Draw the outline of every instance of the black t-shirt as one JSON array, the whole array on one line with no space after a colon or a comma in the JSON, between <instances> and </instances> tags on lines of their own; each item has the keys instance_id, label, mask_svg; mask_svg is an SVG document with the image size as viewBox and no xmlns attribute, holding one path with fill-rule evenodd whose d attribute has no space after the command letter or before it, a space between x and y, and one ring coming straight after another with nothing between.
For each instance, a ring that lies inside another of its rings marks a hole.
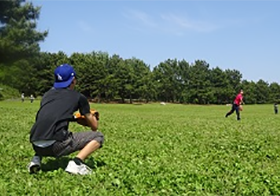
<instances>
[{"instance_id":1,"label":"black t-shirt","mask_svg":"<svg viewBox=\"0 0 280 196\"><path fill-rule=\"evenodd\" d=\"M37 112L36 119L35 123L31 129L30 140L32 142L40 140L52 140L63 141L67 137L68 133L68 129L69 121L73 120L73 113L78 110L79 110L82 115L90 113L90 107L86 97L82 94L74 90L68 89L57 89L53 88L44 94L41 102L39 111Z\"/></svg>"}]
</instances>

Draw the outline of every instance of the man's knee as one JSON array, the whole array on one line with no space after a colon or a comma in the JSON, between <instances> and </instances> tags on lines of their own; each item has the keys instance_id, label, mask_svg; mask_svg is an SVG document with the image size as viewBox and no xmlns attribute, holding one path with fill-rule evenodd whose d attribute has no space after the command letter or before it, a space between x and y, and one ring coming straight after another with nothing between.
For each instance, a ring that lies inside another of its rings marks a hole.
<instances>
[{"instance_id":1,"label":"man's knee","mask_svg":"<svg viewBox=\"0 0 280 196\"><path fill-rule=\"evenodd\" d=\"M98 131L93 133L95 133L95 136L93 140L94 140L100 143L100 146L101 148L104 142L104 137L103 133L102 133Z\"/></svg>"}]
</instances>

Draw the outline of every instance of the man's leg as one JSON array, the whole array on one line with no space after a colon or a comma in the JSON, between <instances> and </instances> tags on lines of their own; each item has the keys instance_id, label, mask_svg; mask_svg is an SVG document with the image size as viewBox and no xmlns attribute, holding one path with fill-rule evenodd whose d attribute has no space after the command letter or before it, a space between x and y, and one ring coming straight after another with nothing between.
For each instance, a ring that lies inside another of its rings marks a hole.
<instances>
[{"instance_id":1,"label":"man's leg","mask_svg":"<svg viewBox=\"0 0 280 196\"><path fill-rule=\"evenodd\" d=\"M87 144L78 154L76 157L83 161L91 154L95 151L100 147L100 143L98 141L94 140L93 140Z\"/></svg>"},{"instance_id":2,"label":"man's leg","mask_svg":"<svg viewBox=\"0 0 280 196\"><path fill-rule=\"evenodd\" d=\"M240 115L239 106L235 104L233 105L235 105L235 109L237 117L237 120L241 120Z\"/></svg>"},{"instance_id":3,"label":"man's leg","mask_svg":"<svg viewBox=\"0 0 280 196\"><path fill-rule=\"evenodd\" d=\"M92 171L92 169L87 166L84 162L85 159L96 150L100 147L101 144L97 141L95 140L93 140L87 144L78 154L73 160L69 161L69 162L65 170L66 171L69 173L75 174L86 175L91 173Z\"/></svg>"},{"instance_id":4,"label":"man's leg","mask_svg":"<svg viewBox=\"0 0 280 196\"><path fill-rule=\"evenodd\" d=\"M235 110L234 105L233 103L231 110L227 113L225 117L227 117L231 115L234 111Z\"/></svg>"},{"instance_id":5,"label":"man's leg","mask_svg":"<svg viewBox=\"0 0 280 196\"><path fill-rule=\"evenodd\" d=\"M51 156L55 155L53 153L52 145L44 148L33 145L32 145L35 152L35 154L32 159L28 166L28 169L30 173L37 173L41 168L41 162L43 157Z\"/></svg>"},{"instance_id":6,"label":"man's leg","mask_svg":"<svg viewBox=\"0 0 280 196\"><path fill-rule=\"evenodd\" d=\"M78 132L69 134L68 138L64 141L60 142L56 142L53 146L54 157L58 157L65 156L77 151L81 151L81 158L85 159L87 156L100 147L101 147L104 141L104 137L102 133L98 131L88 131L84 132ZM97 143L99 144L97 148ZM83 149L85 148L85 152ZM92 142L95 141L97 142Z\"/></svg>"},{"instance_id":7,"label":"man's leg","mask_svg":"<svg viewBox=\"0 0 280 196\"><path fill-rule=\"evenodd\" d=\"M36 154L35 154L32 159L28 166L28 169L30 174L37 173L41 168L41 163L42 157Z\"/></svg>"},{"instance_id":8,"label":"man's leg","mask_svg":"<svg viewBox=\"0 0 280 196\"><path fill-rule=\"evenodd\" d=\"M76 157L72 160L70 160L65 170L70 173L75 174L79 174L83 175L91 173L91 169L84 164L84 160L91 154L99 148L102 147L103 141L104 141L104 137L102 133L97 131L96 132L92 131L89 131L85 132L80 132L74 133L71 137L71 142L67 146L62 149L60 154L58 155L61 156L71 154L71 153L76 151L80 151Z\"/></svg>"}]
</instances>

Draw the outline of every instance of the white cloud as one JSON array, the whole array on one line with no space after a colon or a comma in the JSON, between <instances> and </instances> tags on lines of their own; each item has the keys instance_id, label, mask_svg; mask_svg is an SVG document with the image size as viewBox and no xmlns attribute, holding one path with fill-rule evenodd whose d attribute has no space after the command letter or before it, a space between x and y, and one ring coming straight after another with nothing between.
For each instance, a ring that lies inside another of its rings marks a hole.
<instances>
[{"instance_id":1,"label":"white cloud","mask_svg":"<svg viewBox=\"0 0 280 196\"><path fill-rule=\"evenodd\" d=\"M122 14L125 16L125 17L133 20L138 22L138 24L139 24L150 27L156 27L157 25L153 20L151 17L151 16L144 12L135 10L130 10L127 12Z\"/></svg>"},{"instance_id":2,"label":"white cloud","mask_svg":"<svg viewBox=\"0 0 280 196\"><path fill-rule=\"evenodd\" d=\"M126 18L132 21L134 21L133 25L130 25L130 27L143 31L143 27L147 31L153 31L167 33L176 35L180 36L183 35L188 32L211 32L219 28L215 25L205 21L200 21L188 18L184 16L183 17L172 13L166 14L157 14L152 15L142 11L132 10L130 10L122 14L126 17Z\"/></svg>"},{"instance_id":3,"label":"white cloud","mask_svg":"<svg viewBox=\"0 0 280 196\"><path fill-rule=\"evenodd\" d=\"M181 31L188 31L205 32L209 32L213 31L217 29L217 26L207 22L203 21L198 21L190 19L185 17L181 17L174 14L162 14L161 17L164 22L173 28L177 29Z\"/></svg>"},{"instance_id":4,"label":"white cloud","mask_svg":"<svg viewBox=\"0 0 280 196\"><path fill-rule=\"evenodd\" d=\"M79 29L80 28L82 32L87 33L94 33L94 29L91 24L90 24L85 21L79 21L78 24Z\"/></svg>"}]
</instances>

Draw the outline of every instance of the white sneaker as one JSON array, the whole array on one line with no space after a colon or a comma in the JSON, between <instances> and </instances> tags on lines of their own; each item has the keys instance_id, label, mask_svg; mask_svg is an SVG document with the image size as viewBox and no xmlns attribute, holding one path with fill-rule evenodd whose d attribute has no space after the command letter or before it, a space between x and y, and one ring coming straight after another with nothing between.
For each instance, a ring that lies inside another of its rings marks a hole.
<instances>
[{"instance_id":1,"label":"white sneaker","mask_svg":"<svg viewBox=\"0 0 280 196\"><path fill-rule=\"evenodd\" d=\"M34 156L28 166L28 169L30 174L39 172L41 168L41 161L39 156Z\"/></svg>"},{"instance_id":2,"label":"white sneaker","mask_svg":"<svg viewBox=\"0 0 280 196\"><path fill-rule=\"evenodd\" d=\"M71 162L70 160L65 170L67 172L73 174L86 175L91 173L93 171L86 165L81 163L81 165L77 165L72 159Z\"/></svg>"}]
</instances>

